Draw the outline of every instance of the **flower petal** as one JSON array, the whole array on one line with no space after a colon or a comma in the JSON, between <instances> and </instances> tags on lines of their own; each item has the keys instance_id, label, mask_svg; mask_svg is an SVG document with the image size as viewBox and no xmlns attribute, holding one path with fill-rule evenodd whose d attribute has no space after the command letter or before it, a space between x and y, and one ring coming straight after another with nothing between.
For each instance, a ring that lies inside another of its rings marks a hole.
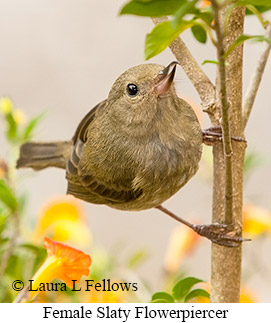
<instances>
[{"instance_id":1,"label":"flower petal","mask_svg":"<svg viewBox=\"0 0 271 323\"><path fill-rule=\"evenodd\" d=\"M243 232L251 237L252 236L257 236L266 233L271 233L271 212L263 208L257 206L249 205L245 205L243 209Z\"/></svg>"},{"instance_id":2,"label":"flower petal","mask_svg":"<svg viewBox=\"0 0 271 323\"><path fill-rule=\"evenodd\" d=\"M172 231L169 242L165 258L164 265L166 270L170 273L175 273L178 271L183 258L193 250L199 240L199 235L189 228L183 225L179 225Z\"/></svg>"},{"instance_id":3,"label":"flower petal","mask_svg":"<svg viewBox=\"0 0 271 323\"><path fill-rule=\"evenodd\" d=\"M33 236L34 241L38 242L46 236L49 236L53 239L58 241L72 243L80 247L89 246L91 242L91 234L88 226L86 217L81 205L77 199L71 196L61 196L50 202L42 209L36 229Z\"/></svg>"},{"instance_id":4,"label":"flower petal","mask_svg":"<svg viewBox=\"0 0 271 323\"><path fill-rule=\"evenodd\" d=\"M61 280L65 282L67 286L71 288L73 284L72 280L80 281L82 275L89 275L89 268L91 264L91 257L83 252L77 249L71 247L59 242L54 241L46 237L45 239L44 246L47 249L48 257L36 273L33 278L34 281L32 285L33 290L38 289L41 283L50 283L53 279L57 279ZM30 291L30 297L32 298L40 291L38 290L36 291Z\"/></svg>"}]
</instances>

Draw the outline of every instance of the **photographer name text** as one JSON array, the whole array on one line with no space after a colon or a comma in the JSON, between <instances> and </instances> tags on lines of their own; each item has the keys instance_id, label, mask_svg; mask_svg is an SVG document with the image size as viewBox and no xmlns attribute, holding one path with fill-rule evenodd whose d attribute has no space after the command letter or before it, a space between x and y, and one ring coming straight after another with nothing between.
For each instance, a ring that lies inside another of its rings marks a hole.
<instances>
[{"instance_id":1,"label":"photographer name text","mask_svg":"<svg viewBox=\"0 0 271 323\"><path fill-rule=\"evenodd\" d=\"M103 279L99 282L95 282L94 280L85 280L82 286L75 285L79 282L76 280L72 280L72 287L70 288L67 287L66 283L62 282L48 283L41 283L37 286L33 287L34 280L29 280L29 291L65 291L69 290L76 292L85 291L89 292L94 291L100 292L115 291L127 291L127 292L131 291L136 292L138 289L137 283L125 282L114 282L112 283L110 279Z\"/></svg>"}]
</instances>

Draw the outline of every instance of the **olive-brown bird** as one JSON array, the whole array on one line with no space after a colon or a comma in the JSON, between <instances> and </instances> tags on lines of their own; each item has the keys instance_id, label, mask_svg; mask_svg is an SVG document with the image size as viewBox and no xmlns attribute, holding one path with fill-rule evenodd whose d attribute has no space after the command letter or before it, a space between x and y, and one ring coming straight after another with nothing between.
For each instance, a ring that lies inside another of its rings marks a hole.
<instances>
[{"instance_id":1,"label":"olive-brown bird","mask_svg":"<svg viewBox=\"0 0 271 323\"><path fill-rule=\"evenodd\" d=\"M202 134L199 122L191 106L177 96L173 83L177 63L173 62L165 68L157 64L144 64L129 69L119 76L113 85L107 98L92 109L81 121L71 141L41 143L29 142L21 146L20 157L17 163L17 167L31 167L36 170L48 167L57 167L66 169L66 176L68 183L67 193L91 203L105 204L111 207L123 210L142 210L158 206L179 190L196 173L201 156Z\"/></svg>"}]
</instances>

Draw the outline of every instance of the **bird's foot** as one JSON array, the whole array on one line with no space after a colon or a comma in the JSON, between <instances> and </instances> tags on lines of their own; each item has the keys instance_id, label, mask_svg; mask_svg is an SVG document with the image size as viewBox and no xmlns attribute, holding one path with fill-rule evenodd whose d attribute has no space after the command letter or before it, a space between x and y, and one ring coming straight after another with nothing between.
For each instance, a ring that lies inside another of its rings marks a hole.
<instances>
[{"instance_id":1,"label":"bird's foot","mask_svg":"<svg viewBox=\"0 0 271 323\"><path fill-rule=\"evenodd\" d=\"M207 145L213 145L214 142L222 142L222 128L219 126L213 126L215 127L211 127L202 131L203 138L203 142ZM231 136L231 139L238 142L242 142L246 143L246 141L244 138L237 136Z\"/></svg>"},{"instance_id":2,"label":"bird's foot","mask_svg":"<svg viewBox=\"0 0 271 323\"><path fill-rule=\"evenodd\" d=\"M203 225L199 225L193 224L191 228L197 233L202 236L207 238L212 241L212 242L223 246L230 247L236 247L240 246L241 243L245 241L251 241L251 239L244 239L238 235L240 233L238 229L233 226L235 225L228 225L224 224L214 223L215 224Z\"/></svg>"},{"instance_id":3,"label":"bird's foot","mask_svg":"<svg viewBox=\"0 0 271 323\"><path fill-rule=\"evenodd\" d=\"M192 224L180 217L175 214L161 205L156 207L156 208L173 218L179 222L187 226L193 230L198 234L209 239L214 243L224 246L229 247L238 247L243 242L247 241L251 241L251 239L244 239L240 237L241 231L239 226L234 226L233 224L229 225L216 223L208 225L202 225Z\"/></svg>"}]
</instances>

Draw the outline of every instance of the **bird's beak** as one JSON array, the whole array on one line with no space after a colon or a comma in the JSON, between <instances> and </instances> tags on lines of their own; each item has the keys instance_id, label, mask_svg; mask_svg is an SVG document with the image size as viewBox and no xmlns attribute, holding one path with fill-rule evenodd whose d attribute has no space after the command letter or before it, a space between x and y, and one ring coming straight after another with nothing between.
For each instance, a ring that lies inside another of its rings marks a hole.
<instances>
[{"instance_id":1,"label":"bird's beak","mask_svg":"<svg viewBox=\"0 0 271 323\"><path fill-rule=\"evenodd\" d=\"M166 94L172 85L175 74L176 69L176 65L179 64L178 62L174 61L169 64L169 65L159 72L159 75L158 73L155 87L157 94L158 92L158 96L162 96Z\"/></svg>"}]
</instances>

